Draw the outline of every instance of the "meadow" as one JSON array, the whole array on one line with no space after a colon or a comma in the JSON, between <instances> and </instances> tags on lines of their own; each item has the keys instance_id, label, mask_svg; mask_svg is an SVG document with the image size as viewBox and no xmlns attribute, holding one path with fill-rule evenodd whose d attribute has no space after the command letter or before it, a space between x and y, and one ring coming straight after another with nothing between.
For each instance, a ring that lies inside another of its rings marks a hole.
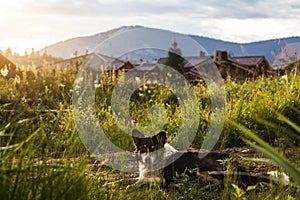
<instances>
[{"instance_id":1,"label":"meadow","mask_svg":"<svg viewBox=\"0 0 300 200\"><path fill-rule=\"evenodd\" d=\"M189 180L186 176L179 176L172 185L164 189L155 184L148 186L125 191L126 184L102 185L112 180L135 175L117 171L94 159L86 149L80 139L73 119L72 106L72 97L76 75L76 71L66 69L59 71L38 72L34 70L19 77L12 79L1 78L0 104L0 199L177 199L300 199L299 179L300 155L299 143L300 139L300 80L296 70L283 76L265 77L240 83L230 80L225 81L226 101L226 118L221 137L213 149L218 150L232 150L244 147L257 150L250 156L257 159L240 161L247 165L255 164L257 170L274 169L285 171L290 174L294 184L287 186L275 183L270 185L262 184L244 189L239 186L234 177L226 177L224 187L218 186L203 189L207 182L200 179ZM155 104L160 105L166 108L167 118L164 128L167 132L169 139L175 138L180 120L178 99L168 88L146 84L132 95L130 105L130 113L133 119L141 125L147 125L150 121L149 108ZM110 74L103 77L101 81L96 84L96 106L97 116L104 132L111 141L122 149L133 151L134 147L131 137L123 133L114 120L110 105L112 90L120 75L114 75ZM201 115L197 134L192 144L192 148L200 148L210 121L211 109L210 95L204 84L199 83L193 87L198 100ZM233 162L227 161L227 170L232 172L236 169Z\"/></svg>"}]
</instances>

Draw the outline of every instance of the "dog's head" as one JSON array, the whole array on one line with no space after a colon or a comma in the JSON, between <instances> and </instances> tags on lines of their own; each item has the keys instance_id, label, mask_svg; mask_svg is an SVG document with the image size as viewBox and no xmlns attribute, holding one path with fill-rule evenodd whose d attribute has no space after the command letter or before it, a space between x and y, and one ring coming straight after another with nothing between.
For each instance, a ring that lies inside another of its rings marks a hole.
<instances>
[{"instance_id":1,"label":"dog's head","mask_svg":"<svg viewBox=\"0 0 300 200\"><path fill-rule=\"evenodd\" d=\"M156 163L158 159L158 150L164 147L164 145L166 142L166 133L163 131L159 132L158 134L151 137L145 137L142 133L135 129L132 132L132 136L136 147L136 151L138 158L138 160L146 165L152 165Z\"/></svg>"}]
</instances>

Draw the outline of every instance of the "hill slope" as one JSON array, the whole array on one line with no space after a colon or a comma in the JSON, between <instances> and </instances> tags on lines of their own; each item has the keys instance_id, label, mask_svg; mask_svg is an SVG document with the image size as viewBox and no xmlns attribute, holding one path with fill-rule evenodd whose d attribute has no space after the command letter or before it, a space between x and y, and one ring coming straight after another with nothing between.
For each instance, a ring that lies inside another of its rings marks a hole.
<instances>
[{"instance_id":1,"label":"hill slope","mask_svg":"<svg viewBox=\"0 0 300 200\"><path fill-rule=\"evenodd\" d=\"M264 55L270 63L273 63L276 57L282 55L282 51L289 45L296 43L300 43L300 37L294 37L275 39L264 41L255 42L249 43L239 43L229 42L211 38L201 36L193 35L187 35L202 45L208 54L212 55L215 50L227 50L231 55L236 56L259 55ZM56 57L67 58L74 57L76 50L78 55L82 55L87 52L92 52L98 44L109 38L119 34L125 31L132 30L138 28L143 28L140 26L124 26L119 28L115 29L89 36L73 38L68 40L57 43L40 50L40 54L44 53L45 51L49 54ZM179 46L183 51L183 55L185 56L194 56L199 54L199 52L195 52L191 55L191 52L186 51L189 47L183 45L185 44L178 41ZM160 57L166 56L165 53L159 51L155 52L153 56ZM183 34L167 31L176 35L181 36L185 36ZM167 42L163 45L167 45L166 48L167 49L172 45ZM136 55L141 57L144 55L138 54ZM152 39L157 41L157 37Z\"/></svg>"}]
</instances>

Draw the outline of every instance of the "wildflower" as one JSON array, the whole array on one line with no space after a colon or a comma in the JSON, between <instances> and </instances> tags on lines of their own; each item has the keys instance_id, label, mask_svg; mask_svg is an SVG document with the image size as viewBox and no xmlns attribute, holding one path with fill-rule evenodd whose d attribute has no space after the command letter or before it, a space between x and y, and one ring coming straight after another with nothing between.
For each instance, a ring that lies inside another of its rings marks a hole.
<instances>
[{"instance_id":1,"label":"wildflower","mask_svg":"<svg viewBox=\"0 0 300 200\"><path fill-rule=\"evenodd\" d=\"M4 68L0 70L0 74L5 77L7 76L9 71L6 66Z\"/></svg>"},{"instance_id":2,"label":"wildflower","mask_svg":"<svg viewBox=\"0 0 300 200\"><path fill-rule=\"evenodd\" d=\"M14 82L15 84L19 84L20 82L20 76L16 75L15 80L14 78Z\"/></svg>"},{"instance_id":3,"label":"wildflower","mask_svg":"<svg viewBox=\"0 0 300 200\"><path fill-rule=\"evenodd\" d=\"M138 77L135 77L135 81L138 83L142 82L140 81L142 80Z\"/></svg>"},{"instance_id":4,"label":"wildflower","mask_svg":"<svg viewBox=\"0 0 300 200\"><path fill-rule=\"evenodd\" d=\"M135 120L131 119L131 125L134 126L136 122Z\"/></svg>"},{"instance_id":5,"label":"wildflower","mask_svg":"<svg viewBox=\"0 0 300 200\"><path fill-rule=\"evenodd\" d=\"M85 78L82 77L78 78L78 82L82 82L84 79Z\"/></svg>"}]
</instances>

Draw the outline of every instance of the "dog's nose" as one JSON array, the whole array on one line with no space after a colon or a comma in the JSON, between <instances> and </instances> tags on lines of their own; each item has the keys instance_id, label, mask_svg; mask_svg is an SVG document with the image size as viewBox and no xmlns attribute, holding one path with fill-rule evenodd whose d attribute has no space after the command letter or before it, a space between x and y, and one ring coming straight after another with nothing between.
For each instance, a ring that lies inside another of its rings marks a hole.
<instances>
[{"instance_id":1,"label":"dog's nose","mask_svg":"<svg viewBox=\"0 0 300 200\"><path fill-rule=\"evenodd\" d=\"M146 157L145 159L145 163L149 163L147 164L151 163L151 158L150 157Z\"/></svg>"}]
</instances>

